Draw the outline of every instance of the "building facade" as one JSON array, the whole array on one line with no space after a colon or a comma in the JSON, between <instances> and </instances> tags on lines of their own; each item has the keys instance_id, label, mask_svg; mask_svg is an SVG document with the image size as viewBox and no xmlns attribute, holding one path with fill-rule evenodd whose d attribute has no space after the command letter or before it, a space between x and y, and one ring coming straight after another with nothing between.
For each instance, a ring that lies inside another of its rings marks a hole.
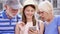
<instances>
[{"instance_id":1,"label":"building facade","mask_svg":"<svg viewBox=\"0 0 60 34\"><path fill-rule=\"evenodd\" d=\"M49 1L53 4L54 10L54 14L56 15L60 15L60 0L47 0ZM1 17L1 12L4 8L3 9L4 3L6 0L0 0L0 15ZM20 1L23 6L23 2L26 0L20 0ZM34 0L37 1L39 3L41 1L46 1L44 0ZM11 27L7 27L8 28L5 27L4 29L10 28L11 29L12 26L12 29L13 27L12 25ZM8 31L10 32L5 32L9 34L9 33L13 31ZM2 24L1 22L0 25L4 25L4 23ZM6 22L5 25L8 25ZM3 27L0 27L1 30L2 28ZM13 32L12 34L14 34ZM15 24L15 23L14 22L14 24ZM0 30L0 32L1 32L1 31ZM5 33L4 32L4 34L5 34Z\"/></svg>"}]
</instances>

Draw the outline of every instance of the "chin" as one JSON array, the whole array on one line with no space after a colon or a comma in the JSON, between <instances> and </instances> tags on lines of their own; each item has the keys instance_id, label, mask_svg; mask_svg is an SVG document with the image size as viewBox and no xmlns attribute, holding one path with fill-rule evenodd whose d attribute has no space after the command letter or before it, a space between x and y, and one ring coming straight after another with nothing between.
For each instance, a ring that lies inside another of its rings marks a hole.
<instances>
[{"instance_id":1,"label":"chin","mask_svg":"<svg viewBox=\"0 0 60 34\"><path fill-rule=\"evenodd\" d=\"M26 18L30 18L32 17L28 17Z\"/></svg>"},{"instance_id":2,"label":"chin","mask_svg":"<svg viewBox=\"0 0 60 34\"><path fill-rule=\"evenodd\" d=\"M10 15L11 17L15 17L17 15Z\"/></svg>"},{"instance_id":3,"label":"chin","mask_svg":"<svg viewBox=\"0 0 60 34\"><path fill-rule=\"evenodd\" d=\"M26 17L29 18L33 18L31 17Z\"/></svg>"},{"instance_id":4,"label":"chin","mask_svg":"<svg viewBox=\"0 0 60 34\"><path fill-rule=\"evenodd\" d=\"M12 16L10 17L14 17L16 16Z\"/></svg>"}]
</instances>

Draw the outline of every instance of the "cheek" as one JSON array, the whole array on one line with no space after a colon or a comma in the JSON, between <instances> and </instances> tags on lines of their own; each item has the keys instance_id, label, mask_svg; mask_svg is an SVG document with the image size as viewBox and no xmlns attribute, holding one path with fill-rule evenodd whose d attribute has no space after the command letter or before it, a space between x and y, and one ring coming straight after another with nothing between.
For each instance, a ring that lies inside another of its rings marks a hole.
<instances>
[{"instance_id":1,"label":"cheek","mask_svg":"<svg viewBox=\"0 0 60 34\"><path fill-rule=\"evenodd\" d=\"M25 11L25 13L24 11L25 15L29 14L29 13Z\"/></svg>"},{"instance_id":2,"label":"cheek","mask_svg":"<svg viewBox=\"0 0 60 34\"><path fill-rule=\"evenodd\" d=\"M41 16L44 17L45 17L45 14L42 13Z\"/></svg>"},{"instance_id":3,"label":"cheek","mask_svg":"<svg viewBox=\"0 0 60 34\"><path fill-rule=\"evenodd\" d=\"M19 12L17 11L10 10L12 11L9 11L13 14L17 14Z\"/></svg>"},{"instance_id":4,"label":"cheek","mask_svg":"<svg viewBox=\"0 0 60 34\"><path fill-rule=\"evenodd\" d=\"M48 14L46 12L44 15L45 18L48 18Z\"/></svg>"},{"instance_id":5,"label":"cheek","mask_svg":"<svg viewBox=\"0 0 60 34\"><path fill-rule=\"evenodd\" d=\"M10 9L7 9L7 12L10 13L11 13Z\"/></svg>"},{"instance_id":6,"label":"cheek","mask_svg":"<svg viewBox=\"0 0 60 34\"><path fill-rule=\"evenodd\" d=\"M43 13L41 13L40 16L43 20L44 19L46 15Z\"/></svg>"},{"instance_id":7,"label":"cheek","mask_svg":"<svg viewBox=\"0 0 60 34\"><path fill-rule=\"evenodd\" d=\"M32 14L32 16L36 13L34 12L30 13Z\"/></svg>"},{"instance_id":8,"label":"cheek","mask_svg":"<svg viewBox=\"0 0 60 34\"><path fill-rule=\"evenodd\" d=\"M28 15L29 13L25 11L26 12L24 12L26 17L30 15Z\"/></svg>"},{"instance_id":9,"label":"cheek","mask_svg":"<svg viewBox=\"0 0 60 34\"><path fill-rule=\"evenodd\" d=\"M25 12L25 15L29 17L32 17L34 14L34 12L29 13L31 12Z\"/></svg>"}]
</instances>

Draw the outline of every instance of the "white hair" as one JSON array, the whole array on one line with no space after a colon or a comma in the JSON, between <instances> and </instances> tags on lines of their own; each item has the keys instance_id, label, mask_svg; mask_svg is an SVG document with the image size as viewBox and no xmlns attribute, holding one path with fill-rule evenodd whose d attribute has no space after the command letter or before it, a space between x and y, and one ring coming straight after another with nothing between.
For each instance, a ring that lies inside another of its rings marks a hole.
<instances>
[{"instance_id":1,"label":"white hair","mask_svg":"<svg viewBox=\"0 0 60 34\"><path fill-rule=\"evenodd\" d=\"M51 10L53 11L53 7L51 3L48 1L43 1L39 3L38 8L43 11L48 12Z\"/></svg>"}]
</instances>

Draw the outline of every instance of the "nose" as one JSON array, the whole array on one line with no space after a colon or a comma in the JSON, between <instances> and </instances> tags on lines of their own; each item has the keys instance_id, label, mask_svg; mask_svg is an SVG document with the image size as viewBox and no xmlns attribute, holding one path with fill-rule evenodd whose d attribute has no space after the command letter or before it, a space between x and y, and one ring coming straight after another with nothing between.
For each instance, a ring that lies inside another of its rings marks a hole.
<instances>
[{"instance_id":1,"label":"nose","mask_svg":"<svg viewBox=\"0 0 60 34\"><path fill-rule=\"evenodd\" d=\"M40 13L41 14L39 14L41 18L42 16L44 15Z\"/></svg>"},{"instance_id":2,"label":"nose","mask_svg":"<svg viewBox=\"0 0 60 34\"><path fill-rule=\"evenodd\" d=\"M32 11L30 9L29 14L32 14Z\"/></svg>"}]
</instances>

